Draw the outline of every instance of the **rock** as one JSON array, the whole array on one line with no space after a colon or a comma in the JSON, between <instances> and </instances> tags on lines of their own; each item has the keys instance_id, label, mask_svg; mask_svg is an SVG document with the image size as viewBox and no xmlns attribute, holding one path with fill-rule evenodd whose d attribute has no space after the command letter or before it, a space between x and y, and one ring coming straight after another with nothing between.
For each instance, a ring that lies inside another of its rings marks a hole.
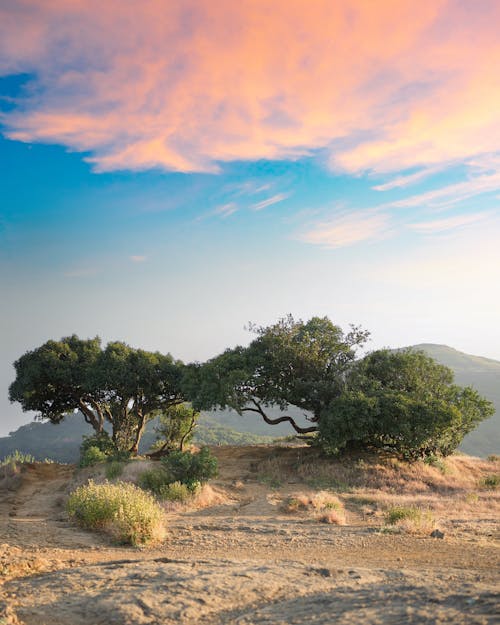
<instances>
[{"instance_id":1,"label":"rock","mask_svg":"<svg viewBox=\"0 0 500 625\"><path fill-rule=\"evenodd\" d=\"M445 535L444 532L443 532L438 529L434 529L430 535L432 538L443 539Z\"/></svg>"}]
</instances>

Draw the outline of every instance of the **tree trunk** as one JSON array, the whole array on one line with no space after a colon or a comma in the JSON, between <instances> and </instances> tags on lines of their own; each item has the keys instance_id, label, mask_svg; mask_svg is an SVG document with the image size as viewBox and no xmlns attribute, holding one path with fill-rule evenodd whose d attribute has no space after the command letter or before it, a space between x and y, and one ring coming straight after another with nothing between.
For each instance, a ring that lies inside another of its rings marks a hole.
<instances>
[{"instance_id":1,"label":"tree trunk","mask_svg":"<svg viewBox=\"0 0 500 625\"><path fill-rule=\"evenodd\" d=\"M104 429L103 420L94 414L94 413L80 398L79 402L79 406L80 410L84 416L86 422L90 424L98 435L102 434Z\"/></svg>"},{"instance_id":2,"label":"tree trunk","mask_svg":"<svg viewBox=\"0 0 500 625\"><path fill-rule=\"evenodd\" d=\"M130 451L131 455L136 456L138 455L138 448L140 440L144 432L146 423L146 417L141 413L138 417L138 426L135 433L133 442L131 447L129 451Z\"/></svg>"}]
</instances>

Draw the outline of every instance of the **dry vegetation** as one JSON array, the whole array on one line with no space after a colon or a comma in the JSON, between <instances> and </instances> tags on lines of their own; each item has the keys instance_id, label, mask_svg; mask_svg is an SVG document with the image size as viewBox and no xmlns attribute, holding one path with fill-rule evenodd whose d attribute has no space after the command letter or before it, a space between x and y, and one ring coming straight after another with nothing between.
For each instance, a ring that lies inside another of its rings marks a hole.
<instances>
[{"instance_id":1,"label":"dry vegetation","mask_svg":"<svg viewBox=\"0 0 500 625\"><path fill-rule=\"evenodd\" d=\"M361 456L331 461L310 447L219 447L212 450L219 460L219 477L195 491L187 500L161 502L167 532L163 542L140 552L117 546L113 539L77 528L66 518L65 507L69 493L92 479L94 485L135 484L143 472L155 466L151 461L135 460L115 469L116 477L110 476L109 462L76 471L70 466L34 464L7 470L0 486L1 534L5 537L0 549L0 581L4 581L4 624L83 624L91 621L114 623L190 623L202 620L216 624L239 622L267 625L283 622L306 624L313 613L326 624L325 602L334 601L339 623L380 622L390 605L401 622L409 622L408 612L397 613L398 584L404 589L405 600L423 623L436 622L435 606L440 606L442 622L494 623L494 610L489 599L498 581L499 551L497 519L500 511L500 491L495 479L500 469L499 457L484 460L458 455L431 463L417 462L409 465L390 458ZM444 533L441 541L429 536L435 528ZM100 614L93 615L91 605L99 606ZM273 617L272 605L282 606ZM457 592L464 600L458 607ZM386 597L379 605L374 597ZM78 590L89 584L83 594Z\"/></svg>"}]
</instances>

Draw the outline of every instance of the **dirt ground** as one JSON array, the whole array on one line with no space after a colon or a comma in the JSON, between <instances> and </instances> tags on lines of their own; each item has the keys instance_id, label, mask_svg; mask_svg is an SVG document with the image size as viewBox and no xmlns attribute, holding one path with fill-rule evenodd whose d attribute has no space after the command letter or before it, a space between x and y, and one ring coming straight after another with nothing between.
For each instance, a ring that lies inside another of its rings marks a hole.
<instances>
[{"instance_id":1,"label":"dirt ground","mask_svg":"<svg viewBox=\"0 0 500 625\"><path fill-rule=\"evenodd\" d=\"M65 497L74 480L74 467L54 464L30 464L14 483L0 492L0 623L4 625L156 624L187 623L256 625L301 624L371 624L437 623L491 624L499 622L499 572L498 500L486 499L483 506L459 506L471 494L456 488L446 494L422 493L422 500L438 500L444 538L431 538L428 534L386 533L383 529L377 492L351 491L341 495L347 513L345 526L321 523L313 515L284 513L280 503L290 494L312 488L291 473L287 482L277 477L276 451L269 448L216 449L221 471L213 489L222 494L224 503L203 509L181 508L167 510L168 537L161 547L140 550L113 546L107 538L77 529L68 522L64 509ZM384 494L389 501L405 494Z\"/></svg>"}]
</instances>

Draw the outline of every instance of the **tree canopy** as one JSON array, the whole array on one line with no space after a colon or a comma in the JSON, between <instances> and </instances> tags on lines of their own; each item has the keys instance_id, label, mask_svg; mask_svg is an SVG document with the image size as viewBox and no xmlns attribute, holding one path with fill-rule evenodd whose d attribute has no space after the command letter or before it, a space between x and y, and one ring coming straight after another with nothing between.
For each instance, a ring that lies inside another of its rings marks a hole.
<instances>
[{"instance_id":1,"label":"tree canopy","mask_svg":"<svg viewBox=\"0 0 500 625\"><path fill-rule=\"evenodd\" d=\"M266 327L251 326L251 330L258 335L247 347L237 347L226 351L204 364L192 366L187 377L187 393L196 408L203 409L230 407L241 414L245 412L256 412L270 425L288 421L297 433L315 432L321 411L343 390L347 373L356 356L356 348L363 345L370 334L354 325L347 334L327 318L314 317L307 322L297 321L290 315L273 325ZM291 404L307 412L311 426L301 427L289 414L272 419L265 410L270 406L277 406L284 412Z\"/></svg>"},{"instance_id":2,"label":"tree canopy","mask_svg":"<svg viewBox=\"0 0 500 625\"><path fill-rule=\"evenodd\" d=\"M479 423L494 413L494 406L470 387L460 387L454 384L452 371L421 352L409 350L398 351L380 350L368 355L357 363L351 371L345 391L331 402L320 415L319 441L324 449L334 452L351 445L387 449L409 459L440 453L446 455L455 450L465 435Z\"/></svg>"},{"instance_id":3,"label":"tree canopy","mask_svg":"<svg viewBox=\"0 0 500 625\"><path fill-rule=\"evenodd\" d=\"M316 433L316 440L327 452L337 452L350 446L382 448L410 458L436 453L449 454L477 424L494 413L494 406L471 388L454 385L452 371L421 352L378 350L358 359L357 350L365 345L370 333L356 326L345 332L327 318L314 317L305 322L290 315L269 326L250 326L255 337L247 347L234 347L205 362L185 366L170 355L133 348L123 342L109 342L103 350L100 338L82 340L75 335L45 344L25 354L15 363L16 377L10 388L10 399L21 403L23 410L37 410L39 419L59 423L67 413L79 410L98 436L106 436L105 424L109 424L115 449L136 454L146 423L159 415L163 439L161 453L183 445L190 438L200 409L231 408L238 412L258 414L270 425L288 422L298 434ZM290 414L290 407L304 411L305 424L300 424ZM282 413L271 417L271 408Z\"/></svg>"},{"instance_id":4,"label":"tree canopy","mask_svg":"<svg viewBox=\"0 0 500 625\"><path fill-rule=\"evenodd\" d=\"M97 434L103 434L106 421L110 424L112 439L117 449L137 453L138 445L147 421L154 417L156 413L183 401L181 386L183 364L169 356L133 348L124 343L116 342L110 343L102 350L100 338L83 340L74 335L57 341L49 341L40 347L25 354L15 363L16 377L9 390L10 400L19 402L24 410L38 411L37 419L59 423L69 413L78 409Z\"/></svg>"}]
</instances>

